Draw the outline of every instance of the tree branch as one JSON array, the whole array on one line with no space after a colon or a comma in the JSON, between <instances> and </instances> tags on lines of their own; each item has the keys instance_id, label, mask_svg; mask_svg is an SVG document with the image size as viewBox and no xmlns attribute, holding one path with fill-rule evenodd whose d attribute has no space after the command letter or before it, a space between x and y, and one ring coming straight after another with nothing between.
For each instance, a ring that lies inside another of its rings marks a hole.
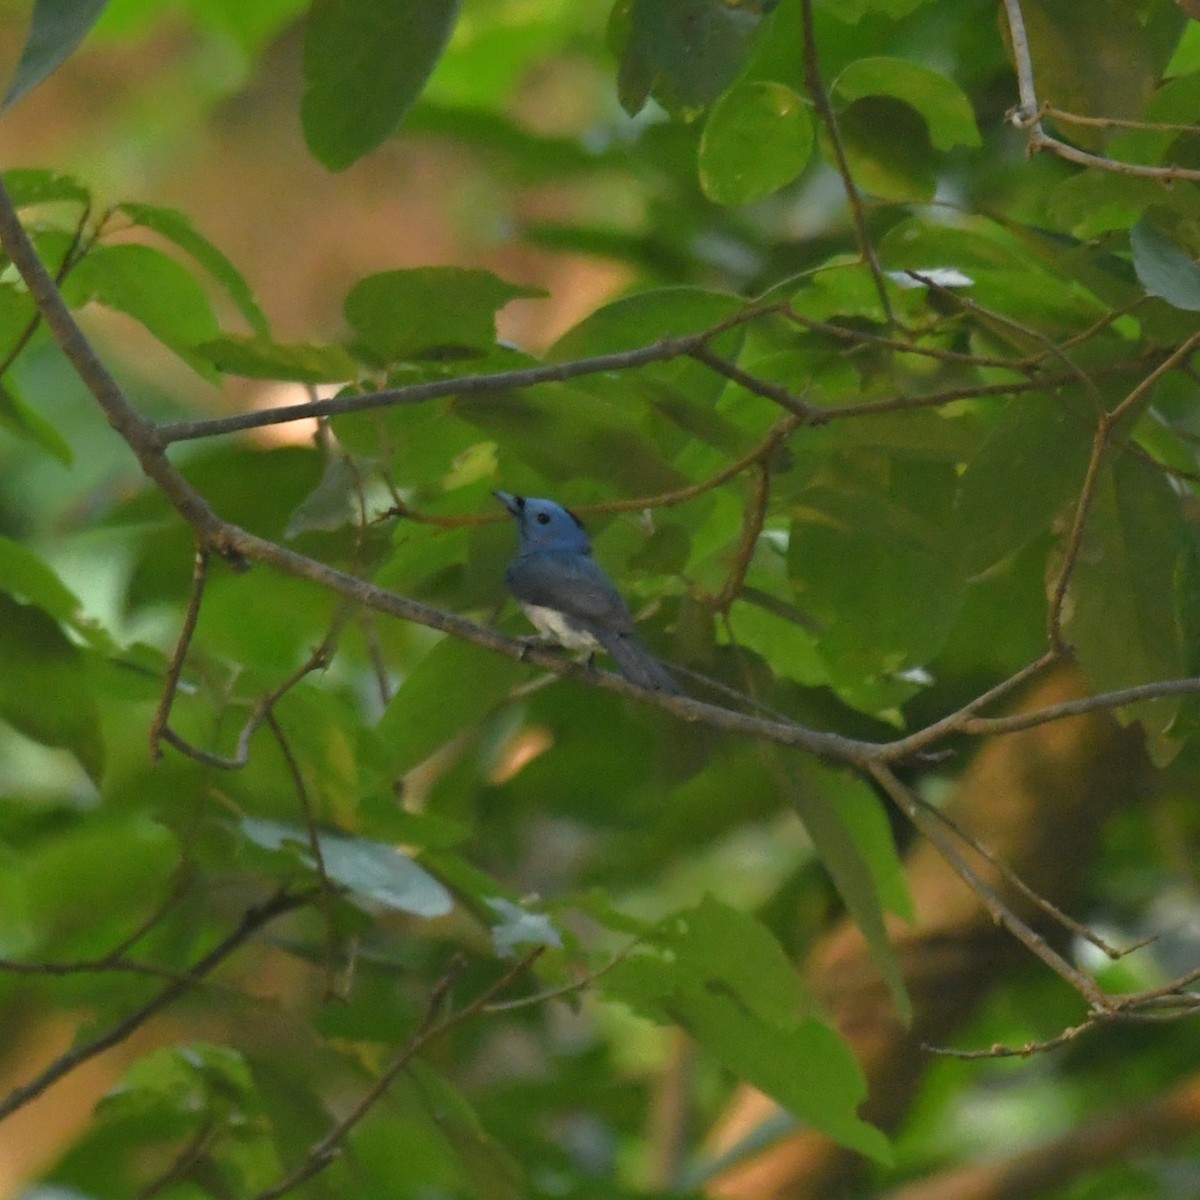
<instances>
[{"instance_id":1,"label":"tree branch","mask_svg":"<svg viewBox=\"0 0 1200 1200\"><path fill-rule=\"evenodd\" d=\"M85 1062L124 1041L159 1012L169 1006L232 954L261 928L278 917L308 904L315 894L312 889L297 893L281 890L264 902L246 910L239 924L215 947L195 963L185 975L168 983L150 1000L104 1033L76 1046L55 1060L32 1080L16 1088L0 1101L0 1120L4 1119L45 1092L52 1085Z\"/></svg>"}]
</instances>

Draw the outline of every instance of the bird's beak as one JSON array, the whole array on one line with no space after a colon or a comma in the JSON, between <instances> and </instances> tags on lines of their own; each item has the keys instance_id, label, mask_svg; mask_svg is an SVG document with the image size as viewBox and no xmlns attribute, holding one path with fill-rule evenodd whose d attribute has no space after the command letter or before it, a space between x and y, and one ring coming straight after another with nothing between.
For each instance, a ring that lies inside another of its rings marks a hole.
<instances>
[{"instance_id":1,"label":"bird's beak","mask_svg":"<svg viewBox=\"0 0 1200 1200\"><path fill-rule=\"evenodd\" d=\"M507 508L511 515L515 518L519 517L525 502L524 497L519 496L498 490L494 490L492 495Z\"/></svg>"}]
</instances>

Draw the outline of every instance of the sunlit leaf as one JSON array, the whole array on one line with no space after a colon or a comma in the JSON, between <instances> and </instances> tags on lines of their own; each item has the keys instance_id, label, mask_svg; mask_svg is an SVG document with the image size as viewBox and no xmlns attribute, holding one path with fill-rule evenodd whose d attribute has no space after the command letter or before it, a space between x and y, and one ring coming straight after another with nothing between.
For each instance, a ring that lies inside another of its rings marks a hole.
<instances>
[{"instance_id":1,"label":"sunlit leaf","mask_svg":"<svg viewBox=\"0 0 1200 1200\"><path fill-rule=\"evenodd\" d=\"M487 271L450 267L428 267L384 272L364 278L354 285L345 299L345 316L361 340L385 362L432 356L457 348L481 350L491 347L495 340L495 313L513 299L543 297L542 290L509 283Z\"/></svg>"},{"instance_id":2,"label":"sunlit leaf","mask_svg":"<svg viewBox=\"0 0 1200 1200\"><path fill-rule=\"evenodd\" d=\"M813 123L799 95L780 83L752 82L731 89L713 106L706 123L699 150L700 181L705 194L718 203L736 207L763 198L792 181L802 171L810 156L813 142Z\"/></svg>"},{"instance_id":3,"label":"sunlit leaf","mask_svg":"<svg viewBox=\"0 0 1200 1200\"><path fill-rule=\"evenodd\" d=\"M126 202L116 208L138 225L150 229L171 241L189 254L223 287L254 332L262 337L268 336L268 323L246 280L224 253L208 239L198 232L187 215L179 210L156 205Z\"/></svg>"},{"instance_id":4,"label":"sunlit leaf","mask_svg":"<svg viewBox=\"0 0 1200 1200\"><path fill-rule=\"evenodd\" d=\"M151 247L135 244L96 245L66 278L63 291L70 303L79 307L91 300L122 312L138 320L165 345L207 378L214 375L212 368L196 351L196 346L217 336L218 324L207 297L191 272L176 260Z\"/></svg>"}]
</instances>

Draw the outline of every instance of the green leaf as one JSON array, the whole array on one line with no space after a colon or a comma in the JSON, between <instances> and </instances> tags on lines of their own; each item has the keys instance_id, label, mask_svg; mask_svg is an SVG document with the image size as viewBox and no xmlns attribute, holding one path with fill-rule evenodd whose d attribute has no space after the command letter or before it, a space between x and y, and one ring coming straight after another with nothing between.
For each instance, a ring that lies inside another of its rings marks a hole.
<instances>
[{"instance_id":1,"label":"green leaf","mask_svg":"<svg viewBox=\"0 0 1200 1200\"><path fill-rule=\"evenodd\" d=\"M487 1133L474 1110L460 1092L418 1057L408 1069L408 1074L422 1094L429 1117L453 1149L459 1165L471 1186L471 1195L483 1200L517 1200L529 1194L520 1164L501 1143Z\"/></svg>"},{"instance_id":2,"label":"green leaf","mask_svg":"<svg viewBox=\"0 0 1200 1200\"><path fill-rule=\"evenodd\" d=\"M871 829L868 817L858 838L843 815L858 806L860 821L868 806L862 795L847 795L845 780L829 769L806 770L802 778L781 758L781 768L789 782L788 796L810 836L845 905L863 935L886 982L899 1015L906 1024L912 1020L912 1007L895 950L891 943L884 920L880 881L886 885L890 902L911 910L893 851L890 861L882 845L878 828ZM843 796L842 804L831 804L826 789ZM875 861L874 869L863 852L868 847Z\"/></svg>"},{"instance_id":3,"label":"green leaf","mask_svg":"<svg viewBox=\"0 0 1200 1200\"><path fill-rule=\"evenodd\" d=\"M0 592L0 717L37 743L69 750L96 784L103 774L105 753L98 711L78 649L68 641L55 621L43 610L17 602ZM45 586L44 576L38 586ZM55 602L62 603L61 593Z\"/></svg>"},{"instance_id":4,"label":"green leaf","mask_svg":"<svg viewBox=\"0 0 1200 1200\"><path fill-rule=\"evenodd\" d=\"M1037 535L1045 532L1064 504L1078 493L1090 455L1092 438L1089 417L1077 395L1062 393L1056 397L1036 396L1014 397L991 424L991 432L962 474L954 506L954 529L965 571L972 577L1012 554Z\"/></svg>"},{"instance_id":5,"label":"green leaf","mask_svg":"<svg viewBox=\"0 0 1200 1200\"><path fill-rule=\"evenodd\" d=\"M1147 217L1143 217L1132 229L1130 235L1135 270L1140 281L1149 294L1163 299L1176 308L1187 311L1200 311L1200 267L1193 258L1174 241L1156 228Z\"/></svg>"},{"instance_id":6,"label":"green leaf","mask_svg":"<svg viewBox=\"0 0 1200 1200\"><path fill-rule=\"evenodd\" d=\"M285 527L284 537L290 540L305 532L338 530L353 522L357 515L356 498L361 488L360 478L349 460L342 455L329 460L316 487L291 514Z\"/></svg>"},{"instance_id":7,"label":"green leaf","mask_svg":"<svg viewBox=\"0 0 1200 1200\"><path fill-rule=\"evenodd\" d=\"M453 909L453 899L444 886L420 866L393 846L365 839L322 832L318 835L326 875L356 895L396 910L427 918L444 916ZM316 864L309 849L309 835L303 828L269 820L245 818L240 825L248 838L265 849L275 851L294 844L309 867L315 870Z\"/></svg>"},{"instance_id":8,"label":"green leaf","mask_svg":"<svg viewBox=\"0 0 1200 1200\"><path fill-rule=\"evenodd\" d=\"M781 83L753 82L733 87L711 108L700 143L698 157L701 187L710 200L731 207L749 204L774 192L796 178L810 159L813 141L812 121L800 96Z\"/></svg>"},{"instance_id":9,"label":"green leaf","mask_svg":"<svg viewBox=\"0 0 1200 1200\"><path fill-rule=\"evenodd\" d=\"M117 206L116 211L122 212L138 225L154 231L169 240L189 254L223 287L254 332L264 338L268 336L268 322L245 279L223 252L195 229L187 215L176 209L153 205L127 202Z\"/></svg>"},{"instance_id":10,"label":"green leaf","mask_svg":"<svg viewBox=\"0 0 1200 1200\"><path fill-rule=\"evenodd\" d=\"M543 290L508 283L488 271L450 267L428 267L384 272L366 277L352 287L344 303L345 318L367 346L385 362L425 357L458 348L486 350L495 343L495 313L513 299L544 297Z\"/></svg>"},{"instance_id":11,"label":"green leaf","mask_svg":"<svg viewBox=\"0 0 1200 1200\"><path fill-rule=\"evenodd\" d=\"M681 486L688 481L660 452L636 416L627 408L570 385L550 384L512 394L461 398L455 406L457 415L479 427L495 439L502 465L517 459L536 470L543 478L559 482L582 478L600 481L607 487L633 494L652 494Z\"/></svg>"},{"instance_id":12,"label":"green leaf","mask_svg":"<svg viewBox=\"0 0 1200 1200\"><path fill-rule=\"evenodd\" d=\"M1141 118L1157 81L1157 69L1148 43L1147 32L1136 10L1122 0L1091 0L1085 22L1075 0L1024 0L1022 8L1040 101L1070 113L1105 118ZM1064 133L1071 142L1093 151L1103 151L1107 130L1066 123Z\"/></svg>"},{"instance_id":13,"label":"green leaf","mask_svg":"<svg viewBox=\"0 0 1200 1200\"><path fill-rule=\"evenodd\" d=\"M635 116L651 94L672 114L690 120L728 88L747 62L762 16L746 7L729 5L719 0L629 0L615 9L613 39L620 43L620 99L627 112Z\"/></svg>"},{"instance_id":14,"label":"green leaf","mask_svg":"<svg viewBox=\"0 0 1200 1200\"><path fill-rule=\"evenodd\" d=\"M13 434L41 448L65 466L71 466L74 460L74 454L69 444L52 424L17 395L11 380L0 386L0 424Z\"/></svg>"},{"instance_id":15,"label":"green leaf","mask_svg":"<svg viewBox=\"0 0 1200 1200\"><path fill-rule=\"evenodd\" d=\"M946 524L953 483L951 470L895 470L892 489L880 492L847 479L841 487L819 487L803 492L788 543L788 570L798 589L796 602L815 619L822 632L819 645L839 685L925 665L939 650L959 608L966 585L957 564L948 552Z\"/></svg>"},{"instance_id":16,"label":"green leaf","mask_svg":"<svg viewBox=\"0 0 1200 1200\"><path fill-rule=\"evenodd\" d=\"M389 751L389 771L399 773L416 766L449 740L484 719L500 703L525 672L520 664L449 636L438 643L407 676L376 726L376 735Z\"/></svg>"},{"instance_id":17,"label":"green leaf","mask_svg":"<svg viewBox=\"0 0 1200 1200\"><path fill-rule=\"evenodd\" d=\"M108 0L35 0L29 35L12 81L0 107L7 108L42 82L74 51L98 20Z\"/></svg>"},{"instance_id":18,"label":"green leaf","mask_svg":"<svg viewBox=\"0 0 1200 1200\"><path fill-rule=\"evenodd\" d=\"M799 975L778 941L760 921L708 894L697 907L679 912L650 936L671 958L673 965L681 974L689 976L698 988L727 993L764 1021L786 1023L794 1018L803 1000Z\"/></svg>"},{"instance_id":19,"label":"green leaf","mask_svg":"<svg viewBox=\"0 0 1200 1200\"><path fill-rule=\"evenodd\" d=\"M902 862L897 849L886 807L877 793L861 778L849 772L813 761L804 765L804 783L814 787L837 813L868 868L878 900L884 909L903 920L911 922L914 918L914 908Z\"/></svg>"},{"instance_id":20,"label":"green leaf","mask_svg":"<svg viewBox=\"0 0 1200 1200\"><path fill-rule=\"evenodd\" d=\"M907 104L917 111L925 121L933 145L940 150L948 150L957 145L978 147L981 142L970 101L957 85L946 76L914 62L898 58L868 57L854 60L842 71L832 85L831 92L838 99L848 103L870 96L890 96Z\"/></svg>"},{"instance_id":21,"label":"green leaf","mask_svg":"<svg viewBox=\"0 0 1200 1200\"><path fill-rule=\"evenodd\" d=\"M450 37L458 15L458 0L313 0L305 36L304 63L306 88L302 104L302 120L307 143L312 154L330 170L343 170L392 134L420 93Z\"/></svg>"},{"instance_id":22,"label":"green leaf","mask_svg":"<svg viewBox=\"0 0 1200 1200\"><path fill-rule=\"evenodd\" d=\"M0 588L15 599L35 605L60 622L73 623L79 620L80 602L49 565L28 548L0 534Z\"/></svg>"},{"instance_id":23,"label":"green leaf","mask_svg":"<svg viewBox=\"0 0 1200 1200\"><path fill-rule=\"evenodd\" d=\"M863 190L886 199L926 202L933 199L937 183L935 163L928 125L910 105L891 96L867 96L852 102L839 115L839 128L847 160L857 184ZM823 127L819 132L819 144L827 163L836 164L836 153Z\"/></svg>"},{"instance_id":24,"label":"green leaf","mask_svg":"<svg viewBox=\"0 0 1200 1200\"><path fill-rule=\"evenodd\" d=\"M766 928L743 913L708 897L698 906L675 915L644 934L640 948L597 981L604 995L627 1004L653 1021L677 1023L707 1052L739 1077L748 1080L799 1117L842 1144L886 1162L890 1154L886 1139L855 1112L867 1093L855 1058L838 1035L815 1019L797 1019L797 1009L803 1004L794 967Z\"/></svg>"},{"instance_id":25,"label":"green leaf","mask_svg":"<svg viewBox=\"0 0 1200 1200\"><path fill-rule=\"evenodd\" d=\"M19 209L23 207L52 202L72 202L88 205L91 200L90 192L84 185L72 177L46 169L28 168L18 168L3 172L4 185L15 207Z\"/></svg>"},{"instance_id":26,"label":"green leaf","mask_svg":"<svg viewBox=\"0 0 1200 1200\"><path fill-rule=\"evenodd\" d=\"M211 365L195 351L196 346L217 336L218 324L205 293L189 270L176 260L151 247L133 244L95 246L64 281L63 292L70 305L78 307L92 300L123 312L141 322L153 335L206 378L215 377Z\"/></svg>"},{"instance_id":27,"label":"green leaf","mask_svg":"<svg viewBox=\"0 0 1200 1200\"><path fill-rule=\"evenodd\" d=\"M839 1144L887 1165L893 1159L889 1140L880 1130L860 1118L856 1112L868 1093L861 1069L844 1041L829 1027L812 1017L787 1027L750 1019L725 995L693 991L669 999L665 1007L696 1042L729 1070L761 1090L801 1120Z\"/></svg>"},{"instance_id":28,"label":"green leaf","mask_svg":"<svg viewBox=\"0 0 1200 1200\"><path fill-rule=\"evenodd\" d=\"M339 382L352 379L358 374L359 365L341 346L306 343L282 344L260 336L247 337L227 334L199 344L194 349L196 354L209 361L220 373L258 379L293 381L303 383Z\"/></svg>"},{"instance_id":29,"label":"green leaf","mask_svg":"<svg viewBox=\"0 0 1200 1200\"><path fill-rule=\"evenodd\" d=\"M669 287L641 292L621 298L597 310L561 337L546 355L553 362L616 352L651 343L654 339L704 332L746 307L746 300L733 294L695 287Z\"/></svg>"},{"instance_id":30,"label":"green leaf","mask_svg":"<svg viewBox=\"0 0 1200 1200\"><path fill-rule=\"evenodd\" d=\"M1184 546L1184 526L1179 499L1160 469L1126 455L1116 460L1099 478L1085 533L1082 550L1072 576L1065 632L1075 647L1079 663L1097 690L1110 690L1179 677L1182 667L1182 650L1174 602L1176 574ZM1141 720L1152 737L1160 735L1170 722L1177 704L1168 699L1131 706L1130 715Z\"/></svg>"}]
</instances>

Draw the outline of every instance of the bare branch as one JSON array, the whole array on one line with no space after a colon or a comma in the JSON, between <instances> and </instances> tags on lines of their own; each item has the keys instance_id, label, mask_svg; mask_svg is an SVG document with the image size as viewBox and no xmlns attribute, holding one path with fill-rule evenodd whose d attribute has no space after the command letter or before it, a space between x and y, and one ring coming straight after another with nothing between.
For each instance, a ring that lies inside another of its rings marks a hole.
<instances>
[{"instance_id":1,"label":"bare branch","mask_svg":"<svg viewBox=\"0 0 1200 1200\"><path fill-rule=\"evenodd\" d=\"M855 226L860 254L869 269L888 324L895 323L887 282L878 260L867 223L865 207L849 166L837 121L823 80L816 42L812 0L801 0L805 81L815 110L827 132Z\"/></svg>"},{"instance_id":2,"label":"bare branch","mask_svg":"<svg viewBox=\"0 0 1200 1200\"><path fill-rule=\"evenodd\" d=\"M964 859L941 824L927 812L918 799L889 769L881 764L871 764L870 774L915 826L938 850L947 863L980 900L994 919L1036 956L1080 994L1094 1011L1107 1011L1110 1003L1092 979L1078 970L1051 947L1047 941L1007 906L994 891Z\"/></svg>"},{"instance_id":3,"label":"bare branch","mask_svg":"<svg viewBox=\"0 0 1200 1200\"><path fill-rule=\"evenodd\" d=\"M346 1138L387 1092L396 1078L428 1044L452 1029L483 1013L491 1001L503 992L539 958L545 948L538 947L517 960L499 979L485 989L462 1009L442 1020L438 1019L449 997L449 992L466 967L465 960L455 958L432 990L421 1022L375 1082L353 1107L321 1140L311 1147L303 1162L277 1183L257 1194L253 1200L276 1200L323 1170L335 1160Z\"/></svg>"},{"instance_id":4,"label":"bare branch","mask_svg":"<svg viewBox=\"0 0 1200 1200\"><path fill-rule=\"evenodd\" d=\"M125 1040L157 1014L178 999L245 943L261 928L281 915L305 906L314 896L312 889L295 893L281 890L262 903L247 909L238 925L216 946L196 962L184 976L168 983L146 1003L103 1033L74 1047L56 1059L32 1080L13 1089L0 1103L0 1120L4 1119L44 1093L49 1087L84 1063Z\"/></svg>"},{"instance_id":5,"label":"bare branch","mask_svg":"<svg viewBox=\"0 0 1200 1200\"><path fill-rule=\"evenodd\" d=\"M1037 96L1030 47L1020 0L1003 0L1018 81L1020 104L1010 118L1016 127L1028 133L1027 151L1031 155L1044 150L1082 166L1168 183L1180 180L1200 181L1200 171L1173 165L1159 167L1130 163L1090 153L1045 133L1042 117L1052 115L1081 124L1106 125L1122 125L1126 123L1107 118L1100 119L1079 117L1073 114L1065 114L1040 103ZM1147 127L1136 123L1130 123L1128 127Z\"/></svg>"},{"instance_id":6,"label":"bare branch","mask_svg":"<svg viewBox=\"0 0 1200 1200\"><path fill-rule=\"evenodd\" d=\"M158 761L162 757L161 744L177 691L182 671L198 619L208 572L208 552L199 542L195 549L192 586L180 631L168 665L163 694L149 727L149 742L152 761Z\"/></svg>"}]
</instances>

